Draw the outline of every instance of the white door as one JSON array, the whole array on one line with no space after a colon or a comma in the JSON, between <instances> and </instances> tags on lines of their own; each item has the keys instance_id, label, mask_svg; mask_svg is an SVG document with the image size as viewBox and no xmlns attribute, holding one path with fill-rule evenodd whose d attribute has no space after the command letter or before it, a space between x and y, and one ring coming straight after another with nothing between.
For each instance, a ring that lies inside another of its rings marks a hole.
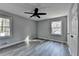
<instances>
[{"instance_id":1,"label":"white door","mask_svg":"<svg viewBox=\"0 0 79 59\"><path fill-rule=\"evenodd\" d=\"M75 11L73 18L72 16L70 20L69 18L68 25L68 32L67 37L68 41L69 49L71 55L76 56L77 54L77 46L78 42L77 44L78 36L78 22L77 13Z\"/></svg>"},{"instance_id":2,"label":"white door","mask_svg":"<svg viewBox=\"0 0 79 59\"><path fill-rule=\"evenodd\" d=\"M71 37L70 35L71 41L71 46L72 48L71 49L72 55L77 55L77 46L78 42L77 44L78 36L78 21L77 17L74 17L71 21L72 26L71 27Z\"/></svg>"}]
</instances>

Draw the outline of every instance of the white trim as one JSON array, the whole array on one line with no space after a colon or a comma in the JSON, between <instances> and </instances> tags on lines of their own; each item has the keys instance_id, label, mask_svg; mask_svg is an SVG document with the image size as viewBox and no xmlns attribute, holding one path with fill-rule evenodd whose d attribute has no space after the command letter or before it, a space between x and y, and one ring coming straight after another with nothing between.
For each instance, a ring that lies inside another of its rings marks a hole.
<instances>
[{"instance_id":1,"label":"white trim","mask_svg":"<svg viewBox=\"0 0 79 59\"><path fill-rule=\"evenodd\" d=\"M15 43L8 44L1 46L0 45L0 49L6 48L10 46L18 44L23 42L27 42L24 40L23 41L13 42ZM42 41L40 40L30 40L30 42L35 41Z\"/></svg>"},{"instance_id":2,"label":"white trim","mask_svg":"<svg viewBox=\"0 0 79 59\"><path fill-rule=\"evenodd\" d=\"M49 40L58 42L67 44L67 42L65 41L61 41L53 39L43 38L39 38L37 39Z\"/></svg>"},{"instance_id":3,"label":"white trim","mask_svg":"<svg viewBox=\"0 0 79 59\"><path fill-rule=\"evenodd\" d=\"M16 42L9 44L5 44L7 45L0 46L0 50L1 49L14 45L24 42L25 41L18 41L20 42Z\"/></svg>"}]
</instances>

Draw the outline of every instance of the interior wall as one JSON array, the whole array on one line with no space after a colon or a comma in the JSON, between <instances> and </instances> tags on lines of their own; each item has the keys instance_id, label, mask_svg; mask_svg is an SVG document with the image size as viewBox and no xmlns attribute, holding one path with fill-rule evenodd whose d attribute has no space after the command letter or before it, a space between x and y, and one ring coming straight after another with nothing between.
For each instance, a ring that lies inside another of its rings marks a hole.
<instances>
[{"instance_id":1,"label":"interior wall","mask_svg":"<svg viewBox=\"0 0 79 59\"><path fill-rule=\"evenodd\" d=\"M6 43L8 44L20 41L24 40L27 36L34 37L36 37L36 22L31 20L27 19L24 18L10 13L2 11L0 11L0 15L1 14L12 16L12 37L8 38L3 39L5 38L0 38L0 46Z\"/></svg>"},{"instance_id":2,"label":"interior wall","mask_svg":"<svg viewBox=\"0 0 79 59\"><path fill-rule=\"evenodd\" d=\"M63 17L54 18L46 20L39 21L38 24L38 38L46 39L53 40L61 42L65 42L66 44L67 38L67 17L65 16L61 16ZM50 25L52 21L58 21L61 20L62 22L62 35L52 35L51 33L51 29Z\"/></svg>"}]
</instances>

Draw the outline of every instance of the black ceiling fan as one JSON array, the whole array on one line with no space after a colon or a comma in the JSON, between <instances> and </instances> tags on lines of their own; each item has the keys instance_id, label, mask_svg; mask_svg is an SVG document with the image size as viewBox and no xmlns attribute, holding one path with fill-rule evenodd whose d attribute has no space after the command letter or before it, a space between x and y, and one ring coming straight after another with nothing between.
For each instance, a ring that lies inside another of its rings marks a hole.
<instances>
[{"instance_id":1,"label":"black ceiling fan","mask_svg":"<svg viewBox=\"0 0 79 59\"><path fill-rule=\"evenodd\" d=\"M34 9L34 13L28 12L23 12L27 14L31 14L33 15L29 17L31 17L35 16L39 18L41 17L38 15L46 15L48 13L38 13L38 10L40 9L36 8Z\"/></svg>"}]
</instances>

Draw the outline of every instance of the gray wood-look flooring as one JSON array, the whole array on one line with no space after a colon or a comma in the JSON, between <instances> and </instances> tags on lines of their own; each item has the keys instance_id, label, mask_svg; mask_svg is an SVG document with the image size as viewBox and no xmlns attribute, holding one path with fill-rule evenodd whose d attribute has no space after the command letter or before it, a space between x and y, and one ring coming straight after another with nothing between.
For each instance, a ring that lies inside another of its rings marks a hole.
<instances>
[{"instance_id":1,"label":"gray wood-look flooring","mask_svg":"<svg viewBox=\"0 0 79 59\"><path fill-rule=\"evenodd\" d=\"M0 50L0 56L69 56L70 55L68 49L69 48L65 45L61 43L50 41L45 41L41 40L43 41L30 42L30 43L29 47L26 43L23 43L16 45L6 48Z\"/></svg>"}]
</instances>

